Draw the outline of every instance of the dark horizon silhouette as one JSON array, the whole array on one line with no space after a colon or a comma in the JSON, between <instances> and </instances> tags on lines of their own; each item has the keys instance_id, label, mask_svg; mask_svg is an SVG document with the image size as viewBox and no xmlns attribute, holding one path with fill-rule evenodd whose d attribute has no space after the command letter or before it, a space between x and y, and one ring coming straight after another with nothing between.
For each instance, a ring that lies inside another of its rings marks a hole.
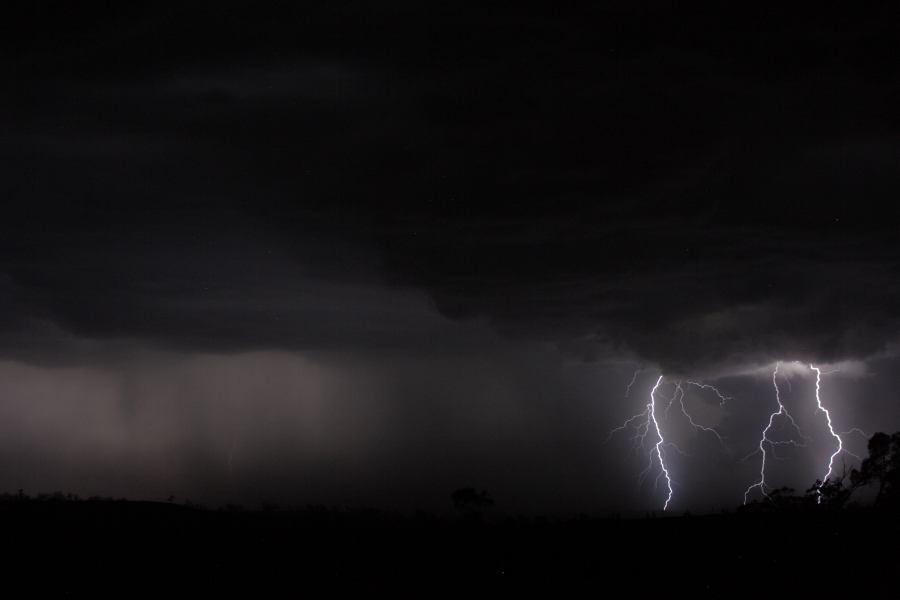
<instances>
[{"instance_id":1,"label":"dark horizon silhouette","mask_svg":"<svg viewBox=\"0 0 900 600\"><path fill-rule=\"evenodd\" d=\"M482 591L568 591L598 584L636 586L644 593L736 594L749 586L775 590L781 593L805 593L811 580L827 579L829 593L893 593L893 580L883 574L895 563L891 551L866 551L890 545L900 519L900 435L873 434L862 469L823 485L818 481L801 496L785 488L733 511L706 516L649 514L636 519L576 517L567 520L525 515L484 518L494 503L487 491L461 487L448 496L457 511L456 517L440 517L424 512L401 514L377 510L316 506L286 508L270 505L254 510L231 506L211 510L188 502L139 502L108 498L80 498L60 493L30 497L22 492L0 495L0 522L13 543L0 550L5 565L32 577L31 591L146 594L165 591L176 580L182 592L277 593L296 586L316 590L319 585L362 586L372 589L427 590L440 581L443 590L461 591L474 584ZM851 492L869 486L878 489L873 501L849 503ZM834 574L831 562L839 556L840 571ZM671 540L680 539L679 551L672 553ZM65 540L79 540L77 553ZM40 578L43 571L55 572L53 579ZM599 544L608 549L600 554L591 550ZM102 577L90 567L102 563ZM649 563L655 576L646 578Z\"/></svg>"}]
</instances>

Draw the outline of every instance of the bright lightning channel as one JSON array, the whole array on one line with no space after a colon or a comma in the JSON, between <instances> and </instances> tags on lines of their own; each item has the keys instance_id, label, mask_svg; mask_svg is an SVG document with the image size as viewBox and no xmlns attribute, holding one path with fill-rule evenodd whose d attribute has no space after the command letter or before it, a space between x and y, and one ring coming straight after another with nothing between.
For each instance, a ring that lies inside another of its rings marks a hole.
<instances>
[{"instance_id":1,"label":"bright lightning channel","mask_svg":"<svg viewBox=\"0 0 900 600\"><path fill-rule=\"evenodd\" d=\"M661 470L665 477L667 485L668 494L663 507L663 511L666 510L673 494L672 481L664 460L661 446L665 443L665 441L662 434L656 417L655 408L656 404L655 399L655 394L663 379L663 375L660 375L650 394L650 401L648 404L649 417L652 421L659 439L655 446L656 453L659 461Z\"/></svg>"},{"instance_id":2,"label":"bright lightning channel","mask_svg":"<svg viewBox=\"0 0 900 600\"><path fill-rule=\"evenodd\" d=\"M747 504L750 492L755 488L759 488L761 493L767 498L769 498L765 477L767 453L766 448L767 444L772 447L774 454L774 446L779 444L790 443L794 445L801 445L793 439L786 442L777 442L768 437L769 432L773 426L775 418L781 416L786 417L796 430L799 436L802 437L799 427L782 402L780 396L777 378L781 362L777 362L773 374L772 379L775 390L776 400L778 409L770 414L768 422L762 433L758 446L758 451L761 455L760 477L758 481L752 484L745 490L744 497L744 504Z\"/></svg>"},{"instance_id":3,"label":"bright lightning channel","mask_svg":"<svg viewBox=\"0 0 900 600\"><path fill-rule=\"evenodd\" d=\"M663 380L663 375L660 375L650 393L650 399L643 411L628 418L619 426L610 431L606 439L607 443L615 433L631 428L635 429L635 435L631 437L636 448L646 448L646 439L652 428L658 439L649 454L649 461L647 466L639 475L639 481L643 481L644 477L653 467L654 462L658 461L660 465L660 472L657 477L657 483L661 477L665 478L667 490L667 496L663 506L663 511L667 509L673 495L673 483L665 459L664 447L671 447L683 455L683 451L671 442L666 442L659 424L656 411L656 393ZM637 376L637 372L628 385L627 392L631 389Z\"/></svg>"},{"instance_id":4,"label":"bright lightning channel","mask_svg":"<svg viewBox=\"0 0 900 600\"><path fill-rule=\"evenodd\" d=\"M832 422L830 412L826 409L822 403L820 395L820 384L822 371L810 363L809 368L816 373L816 379L815 396L817 405L817 409L825 414L828 430L837 443L837 448L829 459L827 472L822 480L818 494L817 503L821 503L822 498L821 489L827 482L833 472L833 463L835 458L844 450L843 441L839 434L835 432Z\"/></svg>"}]
</instances>

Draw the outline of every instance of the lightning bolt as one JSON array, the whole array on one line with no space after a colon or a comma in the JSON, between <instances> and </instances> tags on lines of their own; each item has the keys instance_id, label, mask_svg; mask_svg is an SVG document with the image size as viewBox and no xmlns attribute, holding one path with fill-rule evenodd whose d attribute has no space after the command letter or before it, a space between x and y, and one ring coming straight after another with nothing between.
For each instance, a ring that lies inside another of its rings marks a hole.
<instances>
[{"instance_id":1,"label":"lightning bolt","mask_svg":"<svg viewBox=\"0 0 900 600\"><path fill-rule=\"evenodd\" d=\"M675 392L669 402L666 409L666 420L668 421L669 412L673 404L677 401L680 407L682 413L694 430L710 433L715 436L723 447L727 450L723 436L715 428L704 426L696 422L688 411L685 402L685 396L681 382L675 382ZM686 383L700 387L709 387L713 389L712 386L704 386L688 381ZM719 394L718 389L715 393Z\"/></svg>"},{"instance_id":2,"label":"lightning bolt","mask_svg":"<svg viewBox=\"0 0 900 600\"><path fill-rule=\"evenodd\" d=\"M719 389L712 385L708 384L691 381L686 381L687 384L692 385L701 389L707 389L711 390L716 394L720 401L720 406L724 406L728 400L732 400L733 398L722 393Z\"/></svg>"},{"instance_id":3,"label":"lightning bolt","mask_svg":"<svg viewBox=\"0 0 900 600\"><path fill-rule=\"evenodd\" d=\"M796 430L799 436L803 437L796 422L781 401L777 378L780 365L777 361L772 378L778 409L770 414L767 425L763 430L758 446L758 450L750 454L747 459L758 451L761 455L760 476L759 480L749 486L744 492L744 505L748 502L749 495L754 488L759 488L764 497L769 498L765 477L767 457L766 445L771 447L774 456L774 446L786 444L801 445L795 440L789 440L785 442L778 442L769 438L769 433L777 417L784 416Z\"/></svg>"},{"instance_id":4,"label":"lightning bolt","mask_svg":"<svg viewBox=\"0 0 900 600\"><path fill-rule=\"evenodd\" d=\"M631 438L634 450L648 450L648 436L657 438L647 453L648 462L637 478L641 483L658 462L660 468L655 479L655 490L661 480L665 481L667 493L661 510L666 511L674 495L673 482L667 461L667 450L671 449L683 455L688 456L673 442L665 439L658 417L657 395L664 379L661 373L651 389L649 400L642 411L630 417L609 432L607 442L618 432L629 429L635 433ZM772 374L772 382L775 392L776 408L770 414L755 450L742 460L746 460L758 453L761 457L759 471L759 478L748 486L744 493L743 504L747 504L754 489L758 489L765 498L770 499L766 471L770 458L781 459L775 451L778 446L806 447L807 438L781 399L779 378L782 362L777 361ZM824 371L810 363L809 367L816 375L815 399L817 411L824 413L829 434L835 439L837 446L829 458L826 472L819 485L818 502L821 503L822 494L821 489L834 474L834 459L844 453L861 460L846 448L841 436L853 433L868 437L867 433L856 427L842 432L836 431L829 411L821 400L821 376L837 371ZM725 439L716 428L703 425L697 422L690 413L686 404L684 387L681 381L674 381L674 392L665 405L665 419L668 424L671 408L677 404L683 416L694 430L714 435L727 451ZM732 398L711 384L688 380L684 384L715 393L722 407ZM778 421L790 426L797 435L788 439L773 439L772 433ZM629 396L642 369L637 369L626 386L625 397ZM786 376L781 377L790 387L790 379Z\"/></svg>"},{"instance_id":5,"label":"lightning bolt","mask_svg":"<svg viewBox=\"0 0 900 600\"><path fill-rule=\"evenodd\" d=\"M826 418L827 427L830 433L837 443L837 447L829 459L827 472L822 480L820 487L824 486L833 473L833 463L835 458L844 450L843 441L839 434L835 432L830 413L822 403L820 395L820 386L822 371L810 363L809 368L816 373L816 381L815 394L817 409L825 414ZM821 503L822 497L820 488L818 495L817 503Z\"/></svg>"},{"instance_id":6,"label":"lightning bolt","mask_svg":"<svg viewBox=\"0 0 900 600\"><path fill-rule=\"evenodd\" d=\"M848 435L852 433L855 433L867 439L871 436L863 430L854 426L853 428L845 431L839 432L839 435Z\"/></svg>"},{"instance_id":7,"label":"lightning bolt","mask_svg":"<svg viewBox=\"0 0 900 600\"><path fill-rule=\"evenodd\" d=\"M642 417L647 418L648 415L646 410L627 418L621 425L614 428L610 431L604 443L609 442L613 435L630 427L632 423ZM648 422L645 423L637 427L638 433L631 439L635 440L640 439L642 442L646 435L646 431L649 426ZM641 433L641 429L643 429L643 433Z\"/></svg>"},{"instance_id":8,"label":"lightning bolt","mask_svg":"<svg viewBox=\"0 0 900 600\"><path fill-rule=\"evenodd\" d=\"M615 433L622 431L630 427L633 422L643 417L645 421L636 427L637 434L631 438L635 443L635 451L638 447L642 447L645 440L649 427L648 413L646 409L626 419L621 425L610 430L604 443L608 443ZM628 398L638 376L642 369L637 369L626 386L624 398Z\"/></svg>"},{"instance_id":9,"label":"lightning bolt","mask_svg":"<svg viewBox=\"0 0 900 600\"><path fill-rule=\"evenodd\" d=\"M655 406L656 406L655 397L656 392L663 379L663 375L660 375L650 394L650 400L647 406L649 417L653 424L657 435L659 439L655 446L656 454L660 464L661 471L664 475L666 480L668 490L668 494L663 507L663 511L666 510L673 494L672 481L663 457L662 446L665 442L656 417Z\"/></svg>"},{"instance_id":10,"label":"lightning bolt","mask_svg":"<svg viewBox=\"0 0 900 600\"><path fill-rule=\"evenodd\" d=\"M639 481L643 481L645 476L652 470L654 463L658 461L660 466L660 472L655 480L657 484L661 478L665 478L667 490L667 496L662 508L666 511L673 495L672 479L665 461L665 448L671 447L683 455L685 453L672 442L666 442L659 424L656 411L656 393L663 380L663 375L660 375L650 393L650 398L643 411L628 418L619 426L610 431L606 439L607 443L614 434L625 429L634 428L635 434L632 438L636 448L646 448L646 439L652 429L658 439L649 454L649 461L647 465L639 475ZM637 374L637 372L628 387L629 391Z\"/></svg>"},{"instance_id":11,"label":"lightning bolt","mask_svg":"<svg viewBox=\"0 0 900 600\"><path fill-rule=\"evenodd\" d=\"M638 376L642 369L635 370L632 378L627 385L625 394L625 398L629 397L631 390Z\"/></svg>"},{"instance_id":12,"label":"lightning bolt","mask_svg":"<svg viewBox=\"0 0 900 600\"><path fill-rule=\"evenodd\" d=\"M679 395L683 398L684 392L680 381L675 382L675 390L666 407L665 414L665 418L668 423L670 411L675 402L675 401L679 399Z\"/></svg>"}]
</instances>

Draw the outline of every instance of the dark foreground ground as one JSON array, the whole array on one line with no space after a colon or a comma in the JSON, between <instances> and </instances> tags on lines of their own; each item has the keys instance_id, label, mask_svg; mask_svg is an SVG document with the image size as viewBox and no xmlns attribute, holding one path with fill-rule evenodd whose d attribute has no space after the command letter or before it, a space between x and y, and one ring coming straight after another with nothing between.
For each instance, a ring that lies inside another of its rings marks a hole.
<instances>
[{"instance_id":1,"label":"dark foreground ground","mask_svg":"<svg viewBox=\"0 0 900 600\"><path fill-rule=\"evenodd\" d=\"M580 590L592 598L645 597L655 592L702 597L825 597L867 594L878 598L900 597L900 522L895 514L870 511L769 513L638 519L578 519L558 522L539 519L511 519L488 523L433 518L424 515L403 517L375 512L308 509L297 511L212 511L165 503L108 501L12 500L0 501L3 589L78 595L129 597L150 595L174 598L184 594L298 597L327 588L395 588L423 598L449 592L473 595Z\"/></svg>"}]
</instances>

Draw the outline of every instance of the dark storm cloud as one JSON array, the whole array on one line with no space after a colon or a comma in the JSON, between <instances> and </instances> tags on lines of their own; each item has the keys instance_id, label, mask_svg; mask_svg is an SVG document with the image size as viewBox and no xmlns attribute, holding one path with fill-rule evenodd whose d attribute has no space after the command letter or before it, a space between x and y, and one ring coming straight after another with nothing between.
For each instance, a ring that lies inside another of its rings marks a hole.
<instances>
[{"instance_id":1,"label":"dark storm cloud","mask_svg":"<svg viewBox=\"0 0 900 600\"><path fill-rule=\"evenodd\" d=\"M5 95L2 192L10 207L2 222L2 323L7 351L40 355L43 331L85 339L140 339L184 349L330 348L367 349L441 347L440 327L420 299L398 305L384 283L422 290L450 317L485 317L505 335L551 341L578 355L628 354L684 373L789 355L824 360L871 355L896 338L898 311L898 90L890 7L847 15L835 27L827 15L675 13L663 6L638 12L616 4L567 15L446 10L424 16L402 3L391 10L315 8L272 17L221 8L97 14L70 19L38 10L10 32Z\"/></svg>"},{"instance_id":2,"label":"dark storm cloud","mask_svg":"<svg viewBox=\"0 0 900 600\"><path fill-rule=\"evenodd\" d=\"M555 14L448 6L424 14L418 3L393 3L390 8L331 2L273 14L233 5L46 9L38 2L2 22L0 62L7 77L0 85L0 430L0 482L4 487L163 498L171 494L203 501L348 503L447 508L447 493L465 484L489 488L502 512L657 507L658 495L634 482L648 457L629 455L628 435L604 443L606 432L643 406L661 368L667 377L659 391L669 399L676 376L710 377L735 400L722 407L709 391L689 388L685 399L698 421L721 429L729 451L673 414L663 427L689 455L671 456L679 507L733 506L758 472L758 462L736 460L754 450L772 402L770 361L862 359L897 341L900 292L897 48L892 4L860 13L818 6L801 14L734 8L676 12L664 3L607 3ZM824 392L836 424L873 431L897 422L895 349L867 362L880 377L826 376ZM786 396L812 443L773 471L773 481L808 487L832 447L810 400L812 377L801 365ZM625 398L636 364L646 366ZM571 357L614 358L585 364Z\"/></svg>"}]
</instances>

